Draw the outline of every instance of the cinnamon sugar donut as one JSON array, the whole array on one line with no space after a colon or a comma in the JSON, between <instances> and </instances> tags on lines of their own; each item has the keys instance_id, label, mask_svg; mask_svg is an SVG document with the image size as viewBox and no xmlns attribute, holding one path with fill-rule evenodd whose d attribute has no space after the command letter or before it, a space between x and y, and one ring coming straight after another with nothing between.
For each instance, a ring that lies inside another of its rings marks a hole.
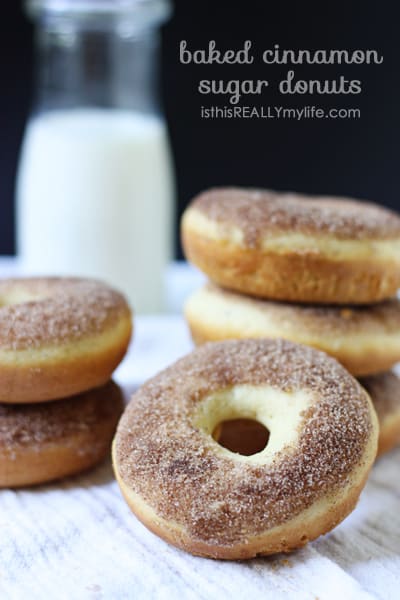
<instances>
[{"instance_id":1,"label":"cinnamon sugar donut","mask_svg":"<svg viewBox=\"0 0 400 600\"><path fill-rule=\"evenodd\" d=\"M376 415L367 393L351 375L333 359L315 349L285 341L264 339L228 341L203 345L149 381L135 393L119 424L113 446L113 461L115 473L123 494L133 512L149 529L169 542L194 554L223 559L239 559L293 550L333 528L354 508L376 454L378 430ZM261 422L271 433L265 450L251 456L236 455L220 445L211 437L219 423L232 418L249 418Z\"/></svg>"},{"instance_id":2,"label":"cinnamon sugar donut","mask_svg":"<svg viewBox=\"0 0 400 600\"><path fill-rule=\"evenodd\" d=\"M53 403L16 405L0 404L0 487L19 487L47 482L80 472L99 463L108 454L117 423L123 409L123 397L120 389L114 382L110 382L103 387Z\"/></svg>"},{"instance_id":3,"label":"cinnamon sugar donut","mask_svg":"<svg viewBox=\"0 0 400 600\"><path fill-rule=\"evenodd\" d=\"M378 456L382 455L400 444L400 378L393 372L389 372L360 379L360 382L370 395L372 401L378 417L379 427Z\"/></svg>"},{"instance_id":4,"label":"cinnamon sugar donut","mask_svg":"<svg viewBox=\"0 0 400 600\"><path fill-rule=\"evenodd\" d=\"M259 337L282 338L312 346L324 351L336 358L340 362L354 375L367 375L381 372L389 369L400 360L400 301L396 299L388 300L376 305L343 307L326 305L316 306L293 304L263 300L224 290L211 283L192 294L186 302L184 312L194 340L197 344L209 341L217 341L226 339Z\"/></svg>"},{"instance_id":5,"label":"cinnamon sugar donut","mask_svg":"<svg viewBox=\"0 0 400 600\"><path fill-rule=\"evenodd\" d=\"M360 304L375 302L394 296L400 284L400 218L395 213L373 204L342 198L300 196L296 194L234 188L222 188L208 190L196 197L185 211L182 221L182 241L187 258L203 271L214 281L224 287L260 297L286 301L341 304L352 303Z\"/></svg>"},{"instance_id":6,"label":"cinnamon sugar donut","mask_svg":"<svg viewBox=\"0 0 400 600\"><path fill-rule=\"evenodd\" d=\"M126 352L132 329L130 310L123 296L105 284L92 280L73 278L32 278L28 279L11 279L0 281L0 403L24 403L48 401L73 395L106 383Z\"/></svg>"}]
</instances>

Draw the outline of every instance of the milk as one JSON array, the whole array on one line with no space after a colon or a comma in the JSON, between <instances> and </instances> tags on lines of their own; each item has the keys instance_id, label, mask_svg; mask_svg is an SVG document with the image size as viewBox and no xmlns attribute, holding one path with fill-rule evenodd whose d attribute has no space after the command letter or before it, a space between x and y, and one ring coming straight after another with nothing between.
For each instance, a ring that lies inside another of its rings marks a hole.
<instances>
[{"instance_id":1,"label":"milk","mask_svg":"<svg viewBox=\"0 0 400 600\"><path fill-rule=\"evenodd\" d=\"M33 274L54 274L88 276L102 279L125 292L137 312L157 312L163 308L163 271L171 256L172 245L173 193L173 180L168 142L164 122L159 118L126 111L101 109L75 109L49 112L34 118L28 125L23 144L17 183L17 243L24 270Z\"/></svg>"}]
</instances>

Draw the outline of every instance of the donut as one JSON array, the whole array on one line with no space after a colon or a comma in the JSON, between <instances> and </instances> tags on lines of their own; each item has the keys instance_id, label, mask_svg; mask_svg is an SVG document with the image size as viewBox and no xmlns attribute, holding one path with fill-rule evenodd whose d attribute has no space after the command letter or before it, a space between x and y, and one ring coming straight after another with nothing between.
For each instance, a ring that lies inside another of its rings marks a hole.
<instances>
[{"instance_id":1,"label":"donut","mask_svg":"<svg viewBox=\"0 0 400 600\"><path fill-rule=\"evenodd\" d=\"M281 338L315 347L333 356L340 362L354 375L360 376L382 372L389 369L400 360L400 301L396 299L388 300L378 304L340 307L324 305L316 306L268 301L224 290L211 283L191 295L185 303L184 311L193 339L197 344L234 338L257 338L262 337Z\"/></svg>"},{"instance_id":2,"label":"donut","mask_svg":"<svg viewBox=\"0 0 400 600\"><path fill-rule=\"evenodd\" d=\"M218 188L204 192L195 198L183 214L182 223L182 244L187 258L222 287L263 298L297 302L339 304L353 303L360 304L376 302L394 296L400 284L400 217L388 209L369 203L342 198L301 196L296 194L234 188Z\"/></svg>"},{"instance_id":3,"label":"donut","mask_svg":"<svg viewBox=\"0 0 400 600\"><path fill-rule=\"evenodd\" d=\"M50 403L16 404L18 405L0 404L0 487L18 487L44 483L78 473L96 465L108 455L117 424L123 410L123 397L120 388L112 381L104 386L76 396Z\"/></svg>"},{"instance_id":4,"label":"donut","mask_svg":"<svg viewBox=\"0 0 400 600\"><path fill-rule=\"evenodd\" d=\"M370 396L377 414L380 428L378 444L378 456L379 456L391 450L396 446L400 444L400 378L393 372L387 372L381 374L367 377L360 379L361 385L366 389Z\"/></svg>"},{"instance_id":5,"label":"donut","mask_svg":"<svg viewBox=\"0 0 400 600\"><path fill-rule=\"evenodd\" d=\"M203 345L144 384L134 395L119 423L113 445L114 470L123 495L131 509L144 525L168 542L196 555L224 559L241 559L293 550L333 528L354 508L376 454L378 431L377 418L368 395L360 385L336 360L315 349L282 340L252 339L216 342ZM224 420L243 418L256 420L269 430L269 441L262 451L250 456L240 455L222 447L213 437L213 433Z\"/></svg>"},{"instance_id":6,"label":"donut","mask_svg":"<svg viewBox=\"0 0 400 600\"><path fill-rule=\"evenodd\" d=\"M0 280L0 403L27 403L48 401L71 396L105 384L125 354L130 339L132 327L130 310L123 296L105 284L92 280L73 278L28 278Z\"/></svg>"}]
</instances>

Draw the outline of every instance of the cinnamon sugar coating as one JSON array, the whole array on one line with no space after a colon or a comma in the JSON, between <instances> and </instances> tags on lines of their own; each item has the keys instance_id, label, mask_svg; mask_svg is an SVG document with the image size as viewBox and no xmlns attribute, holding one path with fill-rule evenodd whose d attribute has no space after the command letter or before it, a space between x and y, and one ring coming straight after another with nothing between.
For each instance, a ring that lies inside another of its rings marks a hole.
<instances>
[{"instance_id":1,"label":"cinnamon sugar coating","mask_svg":"<svg viewBox=\"0 0 400 600\"><path fill-rule=\"evenodd\" d=\"M194 198L190 207L201 212L213 221L238 227L244 234L245 240L249 246L256 246L261 238L270 232L279 233L326 234L341 239L375 239L382 240L400 237L400 217L392 211L372 203L338 197L310 196L291 193L283 193L266 190L234 188L212 188Z\"/></svg>"},{"instance_id":2,"label":"cinnamon sugar coating","mask_svg":"<svg viewBox=\"0 0 400 600\"><path fill-rule=\"evenodd\" d=\"M291 519L320 499L350 483L356 469L361 465L374 431L370 404L365 393L356 380L334 360L314 349L284 340L237 340L203 345L149 381L135 393L119 424L115 444L116 465L122 481L161 517L184 527L193 540L219 546L225 546L243 542ZM253 386L269 386L285 392L307 391L312 397L310 407L302 415L297 448L276 454L271 465L252 464L216 454L217 443L206 433L193 425L193 416L199 403L210 394L245 384Z\"/></svg>"},{"instance_id":3,"label":"cinnamon sugar coating","mask_svg":"<svg viewBox=\"0 0 400 600\"><path fill-rule=\"evenodd\" d=\"M74 278L31 278L29 279L9 279L0 281L0 350L15 350L34 349L49 345L59 345L79 340L113 326L123 314L129 315L129 308L123 296L103 283L93 280ZM21 297L19 303L8 303L16 296ZM29 300L24 302L24 296Z\"/></svg>"},{"instance_id":4,"label":"cinnamon sugar coating","mask_svg":"<svg viewBox=\"0 0 400 600\"><path fill-rule=\"evenodd\" d=\"M90 433L94 426L102 422L115 421L123 406L123 397L121 389L112 381L104 386L69 398L50 403L11 405L13 404L0 404L0 454L12 455L18 449L26 448L31 451L40 453L44 444L59 444L77 435ZM82 452L88 452L87 448L82 448Z\"/></svg>"}]
</instances>

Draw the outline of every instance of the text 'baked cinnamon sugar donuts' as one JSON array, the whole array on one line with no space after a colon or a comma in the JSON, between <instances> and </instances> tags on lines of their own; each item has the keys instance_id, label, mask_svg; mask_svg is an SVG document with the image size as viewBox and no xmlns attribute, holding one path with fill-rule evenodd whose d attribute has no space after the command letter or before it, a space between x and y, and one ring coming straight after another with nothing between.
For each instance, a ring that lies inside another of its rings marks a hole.
<instances>
[{"instance_id":1,"label":"text 'baked cinnamon sugar donuts'","mask_svg":"<svg viewBox=\"0 0 400 600\"><path fill-rule=\"evenodd\" d=\"M400 301L396 299L388 300L378 304L355 306L316 306L268 301L224 290L211 283L192 294L186 302L184 312L195 342L218 341L226 339L257 338L282 338L312 346L324 351L336 358L340 362L354 375L368 375L385 371L400 360Z\"/></svg>"},{"instance_id":2,"label":"text 'baked cinnamon sugar donuts'","mask_svg":"<svg viewBox=\"0 0 400 600\"><path fill-rule=\"evenodd\" d=\"M13 279L0 281L0 403L24 403L48 401L70 396L105 384L124 356L130 339L132 329L131 312L123 296L105 284L92 280L73 278L32 278L28 279Z\"/></svg>"},{"instance_id":3,"label":"text 'baked cinnamon sugar donuts'","mask_svg":"<svg viewBox=\"0 0 400 600\"><path fill-rule=\"evenodd\" d=\"M378 456L389 451L400 444L400 378L393 372L389 372L360 379L361 385L366 389L370 396L378 417L379 427Z\"/></svg>"},{"instance_id":4,"label":"text 'baked cinnamon sugar donuts'","mask_svg":"<svg viewBox=\"0 0 400 600\"><path fill-rule=\"evenodd\" d=\"M123 409L123 397L120 389L114 382L110 382L103 387L69 398L50 403L40 404L22 404L18 405L0 404L0 487L17 487L43 483L78 473L99 463L108 455L117 423Z\"/></svg>"},{"instance_id":5,"label":"text 'baked cinnamon sugar donuts'","mask_svg":"<svg viewBox=\"0 0 400 600\"><path fill-rule=\"evenodd\" d=\"M400 218L395 213L373 204L340 198L300 196L296 194L234 188L221 188L207 191L195 198L185 212L182 221L182 240L186 257L203 271L215 282L230 289L260 297L279 300L316 303L359 304L375 302L394 296L400 284Z\"/></svg>"},{"instance_id":6,"label":"text 'baked cinnamon sugar donuts'","mask_svg":"<svg viewBox=\"0 0 400 600\"><path fill-rule=\"evenodd\" d=\"M281 340L242 340L206 344L153 378L135 393L119 424L113 446L114 469L123 494L133 512L151 530L172 544L198 555L226 559L239 559L295 549L333 528L354 508L376 454L378 430L376 415L367 393L351 375L333 359L314 349ZM218 444L212 435L223 421L237 418L254 419L270 431L265 449L251 456L236 454Z\"/></svg>"}]
</instances>

